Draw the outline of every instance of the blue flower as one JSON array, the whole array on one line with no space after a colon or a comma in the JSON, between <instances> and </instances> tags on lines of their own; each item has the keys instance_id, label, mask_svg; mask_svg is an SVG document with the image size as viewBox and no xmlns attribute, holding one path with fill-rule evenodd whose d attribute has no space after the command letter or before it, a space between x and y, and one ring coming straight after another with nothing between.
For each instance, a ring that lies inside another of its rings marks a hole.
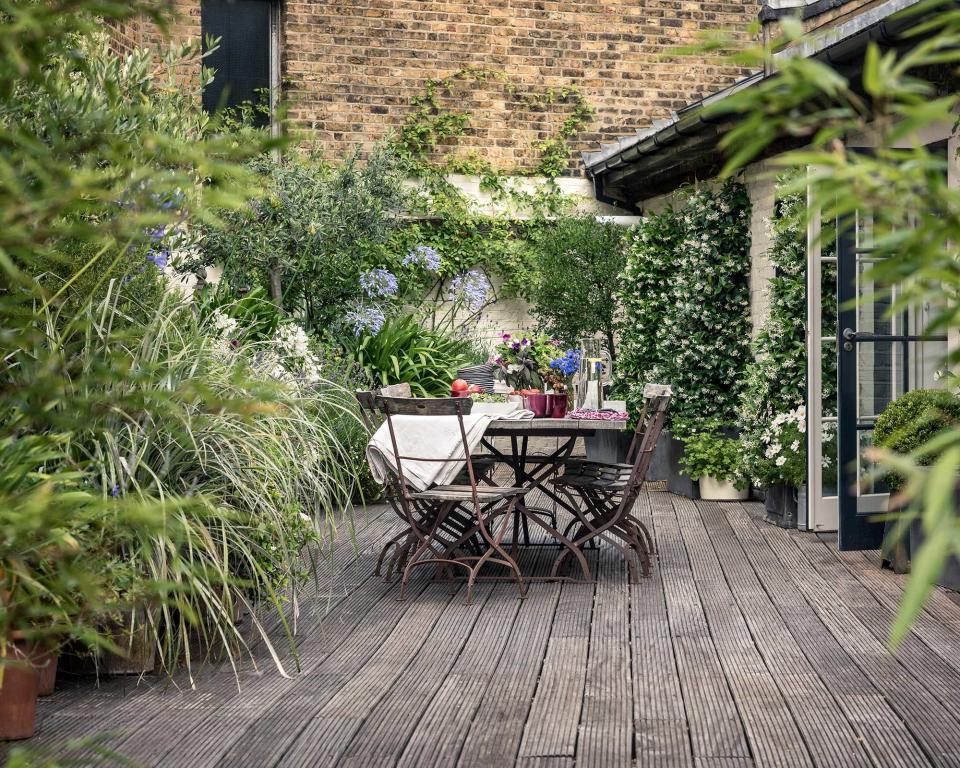
<instances>
[{"instance_id":1,"label":"blue flower","mask_svg":"<svg viewBox=\"0 0 960 768\"><path fill-rule=\"evenodd\" d=\"M375 298L386 297L396 294L398 287L397 277L388 270L380 268L375 268L362 273L359 278L359 285L369 298Z\"/></svg>"},{"instance_id":2,"label":"blue flower","mask_svg":"<svg viewBox=\"0 0 960 768\"><path fill-rule=\"evenodd\" d=\"M562 357L552 360L549 364L550 368L558 371L568 378L573 375L579 370L580 362L580 354L579 350L571 350L566 351Z\"/></svg>"},{"instance_id":3,"label":"blue flower","mask_svg":"<svg viewBox=\"0 0 960 768\"><path fill-rule=\"evenodd\" d=\"M491 288L490 284L484 274L477 270L471 270L460 274L453 278L448 297L450 301L455 302L464 301L471 311L478 311L486 304Z\"/></svg>"},{"instance_id":4,"label":"blue flower","mask_svg":"<svg viewBox=\"0 0 960 768\"><path fill-rule=\"evenodd\" d=\"M168 251L164 250L160 251L152 251L147 254L147 260L153 263L157 268L162 270L167 266L169 255Z\"/></svg>"},{"instance_id":5,"label":"blue flower","mask_svg":"<svg viewBox=\"0 0 960 768\"><path fill-rule=\"evenodd\" d=\"M375 335L380 331L385 323L385 315L382 309L376 306L371 305L366 307L358 305L346 313L343 319L346 324L352 327L354 334L359 337L365 332Z\"/></svg>"},{"instance_id":6,"label":"blue flower","mask_svg":"<svg viewBox=\"0 0 960 768\"><path fill-rule=\"evenodd\" d=\"M404 258L402 262L403 266L413 266L422 267L430 271L435 272L439 271L441 260L439 253L430 246L420 245L410 250Z\"/></svg>"},{"instance_id":7,"label":"blue flower","mask_svg":"<svg viewBox=\"0 0 960 768\"><path fill-rule=\"evenodd\" d=\"M120 488L118 484L114 484L110 491L110 495L115 498L120 495Z\"/></svg>"}]
</instances>

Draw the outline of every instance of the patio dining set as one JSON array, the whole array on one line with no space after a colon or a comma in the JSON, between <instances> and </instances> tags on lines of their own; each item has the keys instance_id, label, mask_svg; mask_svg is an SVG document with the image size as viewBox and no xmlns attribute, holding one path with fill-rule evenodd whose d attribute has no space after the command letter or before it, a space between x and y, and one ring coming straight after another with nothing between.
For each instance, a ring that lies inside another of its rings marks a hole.
<instances>
[{"instance_id":1,"label":"patio dining set","mask_svg":"<svg viewBox=\"0 0 960 768\"><path fill-rule=\"evenodd\" d=\"M468 397L414 398L402 384L372 392L356 393L372 436L367 451L374 476L384 484L385 498L399 517L403 527L382 547L375 571L387 581L401 574L400 600L405 598L412 571L422 566L433 566L437 576L453 583L466 577L466 601L470 605L474 584L479 580L514 581L522 598L529 582L543 580L594 581L586 550L609 545L625 557L633 583L650 573L655 547L650 531L633 513L634 504L643 486L671 399L669 386L646 385L643 404L624 463L603 462L571 456L578 438L591 436L602 430L624 430L624 421L566 418L535 418L520 409L492 413ZM548 572L523 573L521 547L552 547L556 553ZM547 452L531 451L531 438L556 438L556 448ZM527 500L535 490L550 506L536 506ZM530 529L539 529L544 535L535 543Z\"/></svg>"}]
</instances>

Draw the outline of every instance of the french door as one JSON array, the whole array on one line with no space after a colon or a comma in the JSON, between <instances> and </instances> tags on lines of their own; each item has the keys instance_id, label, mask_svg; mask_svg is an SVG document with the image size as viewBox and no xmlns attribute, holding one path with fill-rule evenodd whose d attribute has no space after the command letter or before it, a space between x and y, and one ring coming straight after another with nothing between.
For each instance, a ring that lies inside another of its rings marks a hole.
<instances>
[{"instance_id":1,"label":"french door","mask_svg":"<svg viewBox=\"0 0 960 768\"><path fill-rule=\"evenodd\" d=\"M946 352L946 337L925 334L931 307L913 308L892 314L891 309L898 293L883 293L872 283L869 273L877 258L872 245L872 222L868 214L858 213L851 221L838 222L836 238L838 323L836 343L837 357L837 421L839 545L840 550L876 549L882 544L884 526L876 515L887 510L888 490L881 481L871 475L872 467L863 454L871 445L876 418L890 402L911 389L936 387L939 376L938 368Z\"/></svg>"}]
</instances>

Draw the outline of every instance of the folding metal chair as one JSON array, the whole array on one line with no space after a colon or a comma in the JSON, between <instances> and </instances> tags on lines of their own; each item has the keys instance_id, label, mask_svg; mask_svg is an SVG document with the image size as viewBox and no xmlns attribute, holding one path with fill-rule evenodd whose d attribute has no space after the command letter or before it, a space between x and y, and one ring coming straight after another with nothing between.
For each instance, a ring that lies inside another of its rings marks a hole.
<instances>
[{"instance_id":1,"label":"folding metal chair","mask_svg":"<svg viewBox=\"0 0 960 768\"><path fill-rule=\"evenodd\" d=\"M646 398L630 448L631 463L603 463L586 461L567 468L564 474L553 481L554 486L569 497L577 516L565 533L580 550L590 543L604 540L616 546L625 557L634 584L639 580L635 560L639 560L644 576L649 575L655 546L651 534L644 524L630 513L644 483L671 399L669 388L661 385L649 385L645 391L651 393ZM571 550L564 550L553 564L552 575L556 576L560 566Z\"/></svg>"},{"instance_id":2,"label":"folding metal chair","mask_svg":"<svg viewBox=\"0 0 960 768\"><path fill-rule=\"evenodd\" d=\"M468 398L403 398L377 397L377 403L385 417L395 458L398 490L398 502L415 541L415 546L405 562L399 599L404 599L412 570L421 565L435 565L452 577L453 569L464 569L467 573L467 604L471 603L473 586L480 571L486 564L498 564L507 567L519 587L521 597L525 597L526 587L518 566L501 545L518 499L526 492L523 488L478 486L463 419L471 410L473 401ZM449 461L444 459L403 455L399 454L394 416L438 416L456 416L469 484L439 485L417 492L409 487L403 468L403 461ZM472 524L468 530L458 531L459 526L450 525L452 517L463 511L472 513ZM465 546L478 534L484 545L483 552L472 552Z\"/></svg>"},{"instance_id":3,"label":"folding metal chair","mask_svg":"<svg viewBox=\"0 0 960 768\"><path fill-rule=\"evenodd\" d=\"M401 532L390 539L382 548L375 566L374 575L383 577L386 582L391 581L395 571L403 568L415 542L415 536L408 525ZM377 402L377 396L411 398L411 388L408 383L386 386L377 391L356 391L355 395L360 406L361 417L370 435L374 434L383 422L383 413ZM443 524L449 533L461 535L473 526L473 516L468 511L454 510ZM399 486L395 478L384 485L384 498L401 520L407 521L399 501ZM493 485L492 476L496 461L491 457L472 457L474 469L486 483ZM476 548L480 545L479 536L467 542L466 546ZM466 468L456 481L466 483Z\"/></svg>"}]
</instances>

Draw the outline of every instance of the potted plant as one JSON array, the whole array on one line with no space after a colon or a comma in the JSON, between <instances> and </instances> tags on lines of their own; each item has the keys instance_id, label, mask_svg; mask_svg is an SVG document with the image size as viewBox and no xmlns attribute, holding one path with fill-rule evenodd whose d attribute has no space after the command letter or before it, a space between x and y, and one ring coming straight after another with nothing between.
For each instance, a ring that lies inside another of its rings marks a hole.
<instances>
[{"instance_id":1,"label":"potted plant","mask_svg":"<svg viewBox=\"0 0 960 768\"><path fill-rule=\"evenodd\" d=\"M495 372L496 376L507 384L513 392L533 388L535 381L539 386L538 367L533 351L533 342L527 336L517 339L508 333L503 333L501 342L494 349L495 356L493 361L497 368Z\"/></svg>"},{"instance_id":2,"label":"potted plant","mask_svg":"<svg viewBox=\"0 0 960 768\"><path fill-rule=\"evenodd\" d=\"M724 501L746 500L749 494L749 483L744 470L744 462L742 450L739 440L719 433L719 425L705 427L704 431L691 432L684 437L684 453L681 461L684 473L699 484L700 497L705 500Z\"/></svg>"},{"instance_id":3,"label":"potted plant","mask_svg":"<svg viewBox=\"0 0 960 768\"><path fill-rule=\"evenodd\" d=\"M564 418L567 412L572 378L579 369L581 356L579 350L568 349L560 356L550 360L546 367L540 371L542 379L553 392L547 393L547 413L553 418Z\"/></svg>"},{"instance_id":4,"label":"potted plant","mask_svg":"<svg viewBox=\"0 0 960 768\"><path fill-rule=\"evenodd\" d=\"M903 395L890 403L877 418L873 435L874 445L899 454L917 454L926 443L943 431L960 423L960 397L943 390L914 390ZM909 541L891 541L885 536L885 559L892 561L896 570L906 570L906 560L919 550L927 537L920 519L913 519L909 527ZM888 511L894 513L903 511L903 496L897 493L905 485L905 479L893 471L883 476L880 481L891 492ZM960 589L960 560L951 555L940 575L938 583L954 590ZM919 463L924 466L933 463L937 457L937 453L927 453L919 456ZM897 520L887 522L888 532L897 527Z\"/></svg>"},{"instance_id":5,"label":"potted plant","mask_svg":"<svg viewBox=\"0 0 960 768\"><path fill-rule=\"evenodd\" d=\"M765 489L765 505L767 521L780 527L797 528L800 488L806 484L807 463L806 444L806 408L802 404L790 411L776 415L768 426L756 438L745 441L744 446L747 456L748 470L754 481ZM830 436L825 433L825 442ZM830 460L825 455L825 463Z\"/></svg>"},{"instance_id":6,"label":"potted plant","mask_svg":"<svg viewBox=\"0 0 960 768\"><path fill-rule=\"evenodd\" d=\"M542 335L516 338L505 332L501 338L501 342L495 349L494 363L497 367L497 376L511 387L513 394L519 394L523 399L524 407L532 411L536 417L548 416L548 398L542 389L545 385L544 374L550 371L550 362L560 356L561 351L557 343Z\"/></svg>"}]
</instances>

